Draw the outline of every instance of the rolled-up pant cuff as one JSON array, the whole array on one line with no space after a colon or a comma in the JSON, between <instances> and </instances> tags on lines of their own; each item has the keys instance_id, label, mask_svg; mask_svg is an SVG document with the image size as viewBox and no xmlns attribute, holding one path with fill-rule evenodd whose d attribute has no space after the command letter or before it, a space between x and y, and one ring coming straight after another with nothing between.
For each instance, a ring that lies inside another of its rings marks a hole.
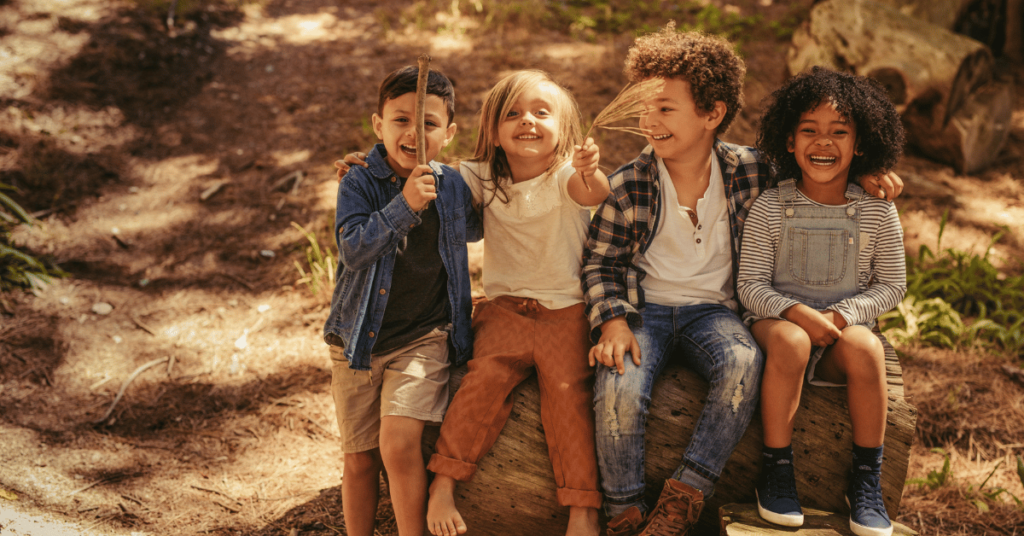
<instances>
[{"instance_id":1,"label":"rolled-up pant cuff","mask_svg":"<svg viewBox=\"0 0 1024 536\"><path fill-rule=\"evenodd\" d=\"M603 496L599 491L593 490L585 490L565 488L557 488L557 501L560 506L596 508L601 508Z\"/></svg>"},{"instance_id":2,"label":"rolled-up pant cuff","mask_svg":"<svg viewBox=\"0 0 1024 536\"><path fill-rule=\"evenodd\" d=\"M427 470L441 475L448 476L460 482L467 482L471 480L477 469L477 465L451 458L435 453L431 457L426 467Z\"/></svg>"}]
</instances>

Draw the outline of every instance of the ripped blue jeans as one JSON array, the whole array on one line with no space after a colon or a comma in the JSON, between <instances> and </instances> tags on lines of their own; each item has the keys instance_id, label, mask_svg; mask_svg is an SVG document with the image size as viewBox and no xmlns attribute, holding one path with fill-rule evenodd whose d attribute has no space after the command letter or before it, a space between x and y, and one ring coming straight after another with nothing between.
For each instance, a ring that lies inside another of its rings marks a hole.
<instances>
[{"instance_id":1,"label":"ripped blue jeans","mask_svg":"<svg viewBox=\"0 0 1024 536\"><path fill-rule=\"evenodd\" d=\"M645 466L644 434L653 383L670 360L678 360L709 382L710 390L679 467L672 477L704 492L705 497L710 496L726 462L743 435L757 406L764 358L753 337L735 312L720 304L668 307L648 303L642 312L643 326L633 331L641 350L641 366L636 366L627 352L625 374L619 375L614 368L600 366L596 374L595 393L596 443L606 513L611 518L636 505L643 513L647 509L643 502Z\"/></svg>"}]
</instances>

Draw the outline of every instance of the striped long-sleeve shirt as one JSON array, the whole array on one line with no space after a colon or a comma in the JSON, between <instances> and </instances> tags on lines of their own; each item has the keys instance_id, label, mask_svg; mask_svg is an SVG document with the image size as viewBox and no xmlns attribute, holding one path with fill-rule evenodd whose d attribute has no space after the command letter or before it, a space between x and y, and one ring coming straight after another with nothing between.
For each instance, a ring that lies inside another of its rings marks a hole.
<instances>
[{"instance_id":1,"label":"striped long-sleeve shirt","mask_svg":"<svg viewBox=\"0 0 1024 536\"><path fill-rule=\"evenodd\" d=\"M866 196L862 199L859 229L861 239L857 265L858 273L858 294L836 304L832 309L841 314L849 325L864 324L893 308L902 301L907 289L903 233L895 205L880 199ZM780 293L772 287L775 262L779 251L782 206L777 187L764 192L755 202L744 225L737 289L740 301L748 311L748 319L779 318L784 311L799 302ZM809 206L818 204L798 192L794 206ZM847 190L861 188L851 182Z\"/></svg>"}]
</instances>

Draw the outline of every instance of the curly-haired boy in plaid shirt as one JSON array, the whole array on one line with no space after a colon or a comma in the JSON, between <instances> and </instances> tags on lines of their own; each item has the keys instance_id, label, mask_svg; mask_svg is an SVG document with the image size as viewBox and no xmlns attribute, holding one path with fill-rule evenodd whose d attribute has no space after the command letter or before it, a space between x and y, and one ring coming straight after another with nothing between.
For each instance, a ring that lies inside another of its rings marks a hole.
<instances>
[{"instance_id":1,"label":"curly-haired boy in plaid shirt","mask_svg":"<svg viewBox=\"0 0 1024 536\"><path fill-rule=\"evenodd\" d=\"M638 38L628 53L625 71L632 82L662 77L666 82L662 93L648 103L648 112L639 120L650 144L636 159L620 168L610 179L612 192L591 221L582 277L593 342L589 360L598 366L595 388L596 442L610 536L668 534L684 535L690 530L756 409L764 357L739 315L735 287L743 222L756 197L770 185L769 168L755 149L719 141L741 107L745 66L726 39L695 33L678 33L671 24L658 33ZM644 429L653 383L670 359L681 361L708 381L711 389L678 469L666 482L656 507L648 513L644 501ZM903 187L897 176L865 178L865 190L882 197L880 183L895 195Z\"/></svg>"}]
</instances>

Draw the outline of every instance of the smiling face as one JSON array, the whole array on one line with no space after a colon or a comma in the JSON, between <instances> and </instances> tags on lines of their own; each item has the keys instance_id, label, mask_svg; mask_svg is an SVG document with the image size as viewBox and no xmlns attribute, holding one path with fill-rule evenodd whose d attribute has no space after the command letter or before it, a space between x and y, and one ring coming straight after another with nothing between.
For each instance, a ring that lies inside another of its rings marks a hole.
<instances>
[{"instance_id":1,"label":"smiling face","mask_svg":"<svg viewBox=\"0 0 1024 536\"><path fill-rule=\"evenodd\" d=\"M724 115L725 105L721 102L716 103L716 109L708 113L698 109L691 92L690 83L685 80L674 78L667 78L663 89L656 97L646 102L646 113L640 118L639 125L641 129L645 129L646 137L655 150L656 154L666 161L686 159L690 157L706 158L714 141L716 130Z\"/></svg>"},{"instance_id":2,"label":"smiling face","mask_svg":"<svg viewBox=\"0 0 1024 536\"><path fill-rule=\"evenodd\" d=\"M860 154L857 150L856 126L838 113L831 102L822 102L813 109L802 114L796 128L788 143L788 150L793 153L797 163L802 172L802 184L807 188L823 188L828 187L832 190L845 192L850 166L854 156Z\"/></svg>"},{"instance_id":3,"label":"smiling face","mask_svg":"<svg viewBox=\"0 0 1024 536\"><path fill-rule=\"evenodd\" d=\"M373 114L372 119L374 131L387 150L387 162L400 177L408 177L412 170L417 165L416 150L417 145L415 123L415 93L405 93L384 103L381 115ZM452 140L457 128L455 123L448 124L447 108L443 99L435 95L427 94L425 104L425 131L427 144L426 151L427 161L433 160L441 150Z\"/></svg>"},{"instance_id":4,"label":"smiling face","mask_svg":"<svg viewBox=\"0 0 1024 536\"><path fill-rule=\"evenodd\" d=\"M498 124L496 145L502 148L512 170L538 168L543 172L551 163L555 155L560 129L557 111L559 89L555 85L548 82L542 82L526 88L501 118Z\"/></svg>"}]
</instances>

